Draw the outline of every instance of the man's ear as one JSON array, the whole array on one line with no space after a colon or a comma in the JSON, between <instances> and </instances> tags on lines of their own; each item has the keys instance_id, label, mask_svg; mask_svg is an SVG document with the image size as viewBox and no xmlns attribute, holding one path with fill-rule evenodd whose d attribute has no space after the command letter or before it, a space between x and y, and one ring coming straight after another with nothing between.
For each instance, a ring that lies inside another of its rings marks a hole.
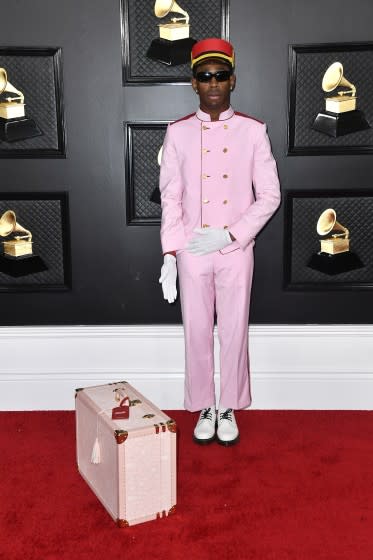
<instances>
[{"instance_id":1,"label":"man's ear","mask_svg":"<svg viewBox=\"0 0 373 560\"><path fill-rule=\"evenodd\" d=\"M198 90L197 85L197 81L195 77L192 77L191 80L191 84L193 89L196 91Z\"/></svg>"},{"instance_id":2,"label":"man's ear","mask_svg":"<svg viewBox=\"0 0 373 560\"><path fill-rule=\"evenodd\" d=\"M234 74L233 73L230 77L230 88L232 92L235 88L236 84L236 75Z\"/></svg>"}]
</instances>

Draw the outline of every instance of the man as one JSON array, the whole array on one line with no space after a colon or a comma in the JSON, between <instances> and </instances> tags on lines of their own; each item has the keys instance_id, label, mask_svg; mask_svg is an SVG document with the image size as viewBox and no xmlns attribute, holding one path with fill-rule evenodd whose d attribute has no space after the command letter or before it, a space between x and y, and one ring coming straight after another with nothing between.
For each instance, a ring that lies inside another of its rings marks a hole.
<instances>
[{"instance_id":1,"label":"man","mask_svg":"<svg viewBox=\"0 0 373 560\"><path fill-rule=\"evenodd\" d=\"M210 443L216 438L221 445L232 445L239 440L239 432L233 410L245 408L251 403L248 368L248 318L253 266L253 250L255 237L280 204L279 181L265 125L256 119L234 111L230 105L230 94L236 83L234 71L234 51L230 42L212 37L196 43L192 49L192 86L199 98L200 104L198 111L169 125L164 142L160 176L160 187L162 208L161 240L164 257L160 280L165 298L171 304L176 298L176 278L179 273L180 291L186 350L185 409L192 411L201 411L194 432L194 440L201 444ZM216 414L214 378L213 343L214 314L215 310L220 347L220 403Z\"/></svg>"}]
</instances>

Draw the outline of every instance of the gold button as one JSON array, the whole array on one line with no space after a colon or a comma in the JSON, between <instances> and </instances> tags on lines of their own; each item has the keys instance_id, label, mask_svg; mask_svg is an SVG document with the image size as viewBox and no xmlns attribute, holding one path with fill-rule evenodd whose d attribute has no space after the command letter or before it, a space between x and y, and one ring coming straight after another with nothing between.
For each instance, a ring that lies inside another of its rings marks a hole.
<instances>
[{"instance_id":1,"label":"gold button","mask_svg":"<svg viewBox=\"0 0 373 560\"><path fill-rule=\"evenodd\" d=\"M203 148L202 150L202 154L203 152L204 154L210 152L210 150L206 148Z\"/></svg>"},{"instance_id":2,"label":"gold button","mask_svg":"<svg viewBox=\"0 0 373 560\"><path fill-rule=\"evenodd\" d=\"M206 204L210 202L209 199L203 199L203 203Z\"/></svg>"},{"instance_id":3,"label":"gold button","mask_svg":"<svg viewBox=\"0 0 373 560\"><path fill-rule=\"evenodd\" d=\"M203 223L202 228L206 228L210 227L209 224L204 224Z\"/></svg>"},{"instance_id":4,"label":"gold button","mask_svg":"<svg viewBox=\"0 0 373 560\"><path fill-rule=\"evenodd\" d=\"M223 153L227 153L228 152L228 148L225 147L223 150Z\"/></svg>"},{"instance_id":5,"label":"gold button","mask_svg":"<svg viewBox=\"0 0 373 560\"><path fill-rule=\"evenodd\" d=\"M209 127L208 127L204 125L202 127L203 130L209 130Z\"/></svg>"},{"instance_id":6,"label":"gold button","mask_svg":"<svg viewBox=\"0 0 373 560\"><path fill-rule=\"evenodd\" d=\"M228 229L228 225L224 225L224 229Z\"/></svg>"},{"instance_id":7,"label":"gold button","mask_svg":"<svg viewBox=\"0 0 373 560\"><path fill-rule=\"evenodd\" d=\"M226 174L224 174L223 177L224 178L226 179L227 177L228 179L228 175Z\"/></svg>"},{"instance_id":8,"label":"gold button","mask_svg":"<svg viewBox=\"0 0 373 560\"><path fill-rule=\"evenodd\" d=\"M228 129L228 125L226 124L224 124L224 129Z\"/></svg>"},{"instance_id":9,"label":"gold button","mask_svg":"<svg viewBox=\"0 0 373 560\"><path fill-rule=\"evenodd\" d=\"M224 205L228 203L228 200L224 200L223 203Z\"/></svg>"},{"instance_id":10,"label":"gold button","mask_svg":"<svg viewBox=\"0 0 373 560\"><path fill-rule=\"evenodd\" d=\"M205 174L203 174L202 177L204 179L206 179L210 177L209 175Z\"/></svg>"}]
</instances>

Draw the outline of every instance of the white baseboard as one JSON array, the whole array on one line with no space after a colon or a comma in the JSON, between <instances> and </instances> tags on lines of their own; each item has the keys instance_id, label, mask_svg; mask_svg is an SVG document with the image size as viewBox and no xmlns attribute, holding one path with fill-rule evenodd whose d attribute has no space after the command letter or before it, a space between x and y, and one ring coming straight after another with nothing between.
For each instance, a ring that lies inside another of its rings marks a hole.
<instances>
[{"instance_id":1,"label":"white baseboard","mask_svg":"<svg viewBox=\"0 0 373 560\"><path fill-rule=\"evenodd\" d=\"M184 342L182 326L152 326L96 326L0 327L0 410L69 410L74 408L75 388L126 379L162 409L183 409ZM253 400L252 409L373 409L373 325L251 325L249 332L251 383ZM218 354L219 346L215 333L216 364L219 365ZM217 387L219 371L216 375Z\"/></svg>"}]
</instances>

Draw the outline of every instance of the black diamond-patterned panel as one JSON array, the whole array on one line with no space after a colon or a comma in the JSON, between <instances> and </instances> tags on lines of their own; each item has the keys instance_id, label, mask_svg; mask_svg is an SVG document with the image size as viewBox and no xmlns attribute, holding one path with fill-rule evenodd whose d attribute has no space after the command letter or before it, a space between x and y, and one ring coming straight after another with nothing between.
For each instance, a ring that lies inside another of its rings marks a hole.
<instances>
[{"instance_id":1,"label":"black diamond-patterned panel","mask_svg":"<svg viewBox=\"0 0 373 560\"><path fill-rule=\"evenodd\" d=\"M58 140L58 126L55 87L54 62L52 56L4 55L0 53L0 67L4 67L7 72L9 82L24 94L25 100L25 116L33 119L41 130L43 135L21 141L11 142L0 141L0 150L56 150L61 149Z\"/></svg>"},{"instance_id":2,"label":"black diamond-patterned panel","mask_svg":"<svg viewBox=\"0 0 373 560\"><path fill-rule=\"evenodd\" d=\"M158 127L134 127L132 130L132 160L133 164L132 175L132 195L134 198L134 214L133 218L138 219L151 218L160 219L161 215L161 210L160 205L150 200L152 193L159 183L159 175L158 154L163 142L167 125L163 124Z\"/></svg>"},{"instance_id":3,"label":"black diamond-patterned panel","mask_svg":"<svg viewBox=\"0 0 373 560\"><path fill-rule=\"evenodd\" d=\"M0 272L0 285L61 285L65 284L64 255L64 240L62 208L61 200L9 200L0 200L0 216L7 210L12 210L16 213L17 222L32 233L33 253L41 258L49 269L17 278ZM0 238L0 254L3 255L3 245L2 241L12 239L12 235L6 238Z\"/></svg>"},{"instance_id":4,"label":"black diamond-patterned panel","mask_svg":"<svg viewBox=\"0 0 373 560\"><path fill-rule=\"evenodd\" d=\"M190 64L184 64L170 67L146 57L146 53L153 39L157 39L159 35L158 24L170 22L170 18L179 15L173 13L163 18L157 18L154 13L154 1L122 0L127 3L128 13L128 27L124 21L124 34L129 34L129 52L130 78L153 77L183 78L190 75ZM222 37L222 22L223 12L221 0L181 0L178 3L183 10L187 11L190 17L190 37L197 40L209 37Z\"/></svg>"},{"instance_id":5,"label":"black diamond-patterned panel","mask_svg":"<svg viewBox=\"0 0 373 560\"><path fill-rule=\"evenodd\" d=\"M292 230L288 240L291 245L291 276L290 280L291 284L304 283L312 283L316 284L323 283L373 283L373 200L373 196L357 196L294 198L292 202ZM350 251L356 254L364 264L363 268L331 276L308 267L307 265L312 255L320 251L320 238L316 230L316 225L319 217L326 208L332 208L336 211L337 221L350 230Z\"/></svg>"},{"instance_id":6,"label":"black diamond-patterned panel","mask_svg":"<svg viewBox=\"0 0 373 560\"><path fill-rule=\"evenodd\" d=\"M363 111L368 122L373 126L373 50L355 51L342 50L333 52L298 52L296 58L296 88L295 111L294 146L300 147L337 146L335 147L373 145L373 128L348 134L337 138L333 138L312 129L312 125L318 112L325 110L325 96L336 95L336 93L325 94L322 89L321 84L325 72L332 63L337 61L342 63L345 77L354 84L357 90L357 109Z\"/></svg>"}]
</instances>

